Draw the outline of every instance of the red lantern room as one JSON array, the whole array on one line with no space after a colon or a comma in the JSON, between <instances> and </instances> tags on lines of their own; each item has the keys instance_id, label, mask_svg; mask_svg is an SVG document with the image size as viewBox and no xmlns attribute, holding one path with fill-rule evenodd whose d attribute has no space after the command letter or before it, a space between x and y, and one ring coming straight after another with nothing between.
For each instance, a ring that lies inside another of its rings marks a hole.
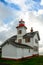
<instances>
[{"instance_id":1,"label":"red lantern room","mask_svg":"<svg viewBox=\"0 0 43 65\"><path fill-rule=\"evenodd\" d=\"M24 27L27 29L26 25L25 27L25 23L21 18L21 21L19 21L19 25L15 28Z\"/></svg>"}]
</instances>

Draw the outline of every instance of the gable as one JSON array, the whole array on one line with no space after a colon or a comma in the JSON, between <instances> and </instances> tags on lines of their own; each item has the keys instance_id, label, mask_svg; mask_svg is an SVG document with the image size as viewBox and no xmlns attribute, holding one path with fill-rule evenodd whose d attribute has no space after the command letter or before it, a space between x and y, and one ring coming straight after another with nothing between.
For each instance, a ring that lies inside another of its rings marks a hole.
<instances>
[{"instance_id":1,"label":"gable","mask_svg":"<svg viewBox=\"0 0 43 65\"><path fill-rule=\"evenodd\" d=\"M37 40L40 40L39 34L38 30L34 36Z\"/></svg>"},{"instance_id":2,"label":"gable","mask_svg":"<svg viewBox=\"0 0 43 65\"><path fill-rule=\"evenodd\" d=\"M8 44L6 44L1 48L5 48L7 51L8 47L9 49L14 48L16 48L12 45L7 43Z\"/></svg>"},{"instance_id":3,"label":"gable","mask_svg":"<svg viewBox=\"0 0 43 65\"><path fill-rule=\"evenodd\" d=\"M22 37L25 38L32 38L37 34L38 41L39 39L40 41L39 32L37 31L33 32L27 33Z\"/></svg>"},{"instance_id":4,"label":"gable","mask_svg":"<svg viewBox=\"0 0 43 65\"><path fill-rule=\"evenodd\" d=\"M38 37L37 32L34 36L34 38L38 39Z\"/></svg>"}]
</instances>

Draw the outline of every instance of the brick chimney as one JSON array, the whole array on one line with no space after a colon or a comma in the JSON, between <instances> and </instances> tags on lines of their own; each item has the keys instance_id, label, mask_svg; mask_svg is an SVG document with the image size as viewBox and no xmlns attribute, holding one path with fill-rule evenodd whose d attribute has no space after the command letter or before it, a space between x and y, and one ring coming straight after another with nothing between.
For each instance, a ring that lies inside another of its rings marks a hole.
<instances>
[{"instance_id":1,"label":"brick chimney","mask_svg":"<svg viewBox=\"0 0 43 65\"><path fill-rule=\"evenodd\" d=\"M33 29L32 26L30 32L33 32Z\"/></svg>"}]
</instances>

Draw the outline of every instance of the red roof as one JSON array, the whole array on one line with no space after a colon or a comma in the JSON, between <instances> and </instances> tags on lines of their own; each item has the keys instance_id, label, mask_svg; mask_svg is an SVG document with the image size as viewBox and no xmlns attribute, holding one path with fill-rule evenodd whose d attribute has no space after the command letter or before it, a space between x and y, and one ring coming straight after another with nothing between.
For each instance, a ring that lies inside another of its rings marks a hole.
<instances>
[{"instance_id":1,"label":"red roof","mask_svg":"<svg viewBox=\"0 0 43 65\"><path fill-rule=\"evenodd\" d=\"M19 24L20 28L22 26L26 26L23 24Z\"/></svg>"},{"instance_id":2,"label":"red roof","mask_svg":"<svg viewBox=\"0 0 43 65\"><path fill-rule=\"evenodd\" d=\"M20 25L15 28L23 27L23 26L27 29L25 25L21 23L22 24L18 24Z\"/></svg>"}]
</instances>

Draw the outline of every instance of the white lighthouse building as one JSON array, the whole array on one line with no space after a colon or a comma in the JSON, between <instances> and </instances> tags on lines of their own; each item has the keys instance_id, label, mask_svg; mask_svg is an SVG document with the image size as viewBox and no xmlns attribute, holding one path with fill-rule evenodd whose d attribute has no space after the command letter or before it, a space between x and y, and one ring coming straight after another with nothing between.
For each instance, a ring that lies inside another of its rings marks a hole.
<instances>
[{"instance_id":1,"label":"white lighthouse building","mask_svg":"<svg viewBox=\"0 0 43 65\"><path fill-rule=\"evenodd\" d=\"M16 27L17 31L17 35L15 35L10 38L3 43L1 47L2 47L2 58L6 58L10 59L8 58L13 59L19 59L33 56L34 55L38 55L39 53L39 49L38 51L39 45L38 41L40 40L39 33L38 31L33 31L33 28L31 28L30 32L26 33L28 32L26 32L27 28L25 25L25 22L21 19L21 21L19 21L19 25Z\"/></svg>"}]
</instances>

